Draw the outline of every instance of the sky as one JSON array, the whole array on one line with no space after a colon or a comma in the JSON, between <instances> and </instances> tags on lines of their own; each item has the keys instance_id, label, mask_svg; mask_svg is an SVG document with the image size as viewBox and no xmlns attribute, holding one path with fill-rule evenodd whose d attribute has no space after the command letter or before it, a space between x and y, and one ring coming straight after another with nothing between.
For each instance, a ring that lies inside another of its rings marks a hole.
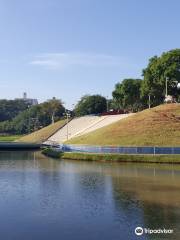
<instances>
[{"instance_id":1,"label":"sky","mask_svg":"<svg viewBox=\"0 0 180 240\"><path fill-rule=\"evenodd\" d=\"M27 92L28 97L36 98L41 102L54 97L61 99L67 108L71 108L84 94L100 94L106 97L110 98L116 83L120 82L125 78L142 78L142 69L146 67L148 63L148 59L155 55L161 55L163 51L168 51L175 48L179 48L180 42L180 13L179 15L180 4L180 0L153 0L149 1L143 0L32 0L28 1L22 0L0 0L0 98L13 99L22 96L23 92Z\"/></svg>"}]
</instances>

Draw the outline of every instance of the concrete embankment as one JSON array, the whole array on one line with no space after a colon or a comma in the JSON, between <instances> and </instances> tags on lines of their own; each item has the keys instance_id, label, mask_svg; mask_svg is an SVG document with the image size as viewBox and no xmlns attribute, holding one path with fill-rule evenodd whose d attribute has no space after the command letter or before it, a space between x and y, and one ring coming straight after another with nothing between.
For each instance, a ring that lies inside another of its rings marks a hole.
<instances>
[{"instance_id":1,"label":"concrete embankment","mask_svg":"<svg viewBox=\"0 0 180 240\"><path fill-rule=\"evenodd\" d=\"M92 132L96 130L112 124L128 117L132 115L133 114L119 114L117 115L97 116L84 116L72 119L69 123L68 126L68 133L67 131L67 125L66 125L58 130L60 131L58 131L50 137L49 136L48 140L61 143L65 142L68 139L70 139L81 136L88 133Z\"/></svg>"},{"instance_id":2,"label":"concrete embankment","mask_svg":"<svg viewBox=\"0 0 180 240\"><path fill-rule=\"evenodd\" d=\"M39 149L41 148L41 144L29 143L12 142L0 142L0 149L1 151L6 150L30 150Z\"/></svg>"}]
</instances>

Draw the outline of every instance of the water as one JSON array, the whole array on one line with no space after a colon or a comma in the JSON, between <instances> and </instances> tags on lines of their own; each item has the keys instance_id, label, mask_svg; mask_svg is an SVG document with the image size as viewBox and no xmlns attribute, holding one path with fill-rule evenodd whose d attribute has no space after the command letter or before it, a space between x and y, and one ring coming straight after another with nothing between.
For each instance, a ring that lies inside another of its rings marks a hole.
<instances>
[{"instance_id":1,"label":"water","mask_svg":"<svg viewBox=\"0 0 180 240\"><path fill-rule=\"evenodd\" d=\"M101 239L105 240L134 239L180 239L180 166L166 165L154 165L132 164L108 163L77 161L65 160L67 161L56 160L45 157L38 152L0 152L0 239L5 240L67 240L97 240ZM169 228L174 230L173 234L154 235L144 234L140 237L135 235L134 229L138 226L155 229L160 228Z\"/></svg>"}]
</instances>

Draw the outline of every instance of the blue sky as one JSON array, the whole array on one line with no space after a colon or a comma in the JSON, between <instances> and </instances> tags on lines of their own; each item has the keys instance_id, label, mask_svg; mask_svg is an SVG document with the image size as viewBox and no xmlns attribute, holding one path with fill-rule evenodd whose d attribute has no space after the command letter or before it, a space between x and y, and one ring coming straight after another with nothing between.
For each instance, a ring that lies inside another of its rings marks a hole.
<instances>
[{"instance_id":1,"label":"blue sky","mask_svg":"<svg viewBox=\"0 0 180 240\"><path fill-rule=\"evenodd\" d=\"M147 64L150 57L157 55L174 48L179 48L180 40L180 33L179 29L180 19L179 11L180 7L180 1L176 0L153 0L149 1L143 0L32 0L28 1L20 0L0 0L0 98L11 98L20 97L25 90L29 97L38 98L41 102L54 96L61 99L65 102L67 107L71 108L72 104L77 102L82 95L87 94L100 94L111 97L111 93L116 83L126 78L140 78L142 70Z\"/></svg>"}]
</instances>

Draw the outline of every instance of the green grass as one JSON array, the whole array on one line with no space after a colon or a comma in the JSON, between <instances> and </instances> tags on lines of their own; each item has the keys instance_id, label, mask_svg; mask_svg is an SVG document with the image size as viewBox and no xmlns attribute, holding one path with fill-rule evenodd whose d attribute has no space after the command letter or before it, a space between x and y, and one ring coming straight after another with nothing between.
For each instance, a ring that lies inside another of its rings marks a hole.
<instances>
[{"instance_id":1,"label":"green grass","mask_svg":"<svg viewBox=\"0 0 180 240\"><path fill-rule=\"evenodd\" d=\"M17 140L23 136L21 135L2 135L4 136L0 136L0 142L11 142Z\"/></svg>"},{"instance_id":2,"label":"green grass","mask_svg":"<svg viewBox=\"0 0 180 240\"><path fill-rule=\"evenodd\" d=\"M46 140L52 135L59 129L65 125L66 121L65 120L61 120L53 124L48 125L48 126L41 129L32 133L22 137L23 138L18 139L18 142L24 142L37 143L41 143Z\"/></svg>"},{"instance_id":3,"label":"green grass","mask_svg":"<svg viewBox=\"0 0 180 240\"><path fill-rule=\"evenodd\" d=\"M60 158L58 159L62 158L63 154L64 153L56 151L51 148L46 148L42 150L42 153L50 157L56 158Z\"/></svg>"},{"instance_id":4,"label":"green grass","mask_svg":"<svg viewBox=\"0 0 180 240\"><path fill-rule=\"evenodd\" d=\"M128 146L180 146L180 104L165 104L154 108L145 110L127 118L92 132L70 140L65 143L76 144L101 145Z\"/></svg>"},{"instance_id":5,"label":"green grass","mask_svg":"<svg viewBox=\"0 0 180 240\"><path fill-rule=\"evenodd\" d=\"M113 162L125 162L144 163L170 163L179 164L180 162L180 155L139 155L111 154L100 154L80 153L64 153L55 151L51 148L47 148L42 151L42 153L50 157L61 159L79 160L94 161L101 161L106 162L104 161Z\"/></svg>"}]
</instances>

